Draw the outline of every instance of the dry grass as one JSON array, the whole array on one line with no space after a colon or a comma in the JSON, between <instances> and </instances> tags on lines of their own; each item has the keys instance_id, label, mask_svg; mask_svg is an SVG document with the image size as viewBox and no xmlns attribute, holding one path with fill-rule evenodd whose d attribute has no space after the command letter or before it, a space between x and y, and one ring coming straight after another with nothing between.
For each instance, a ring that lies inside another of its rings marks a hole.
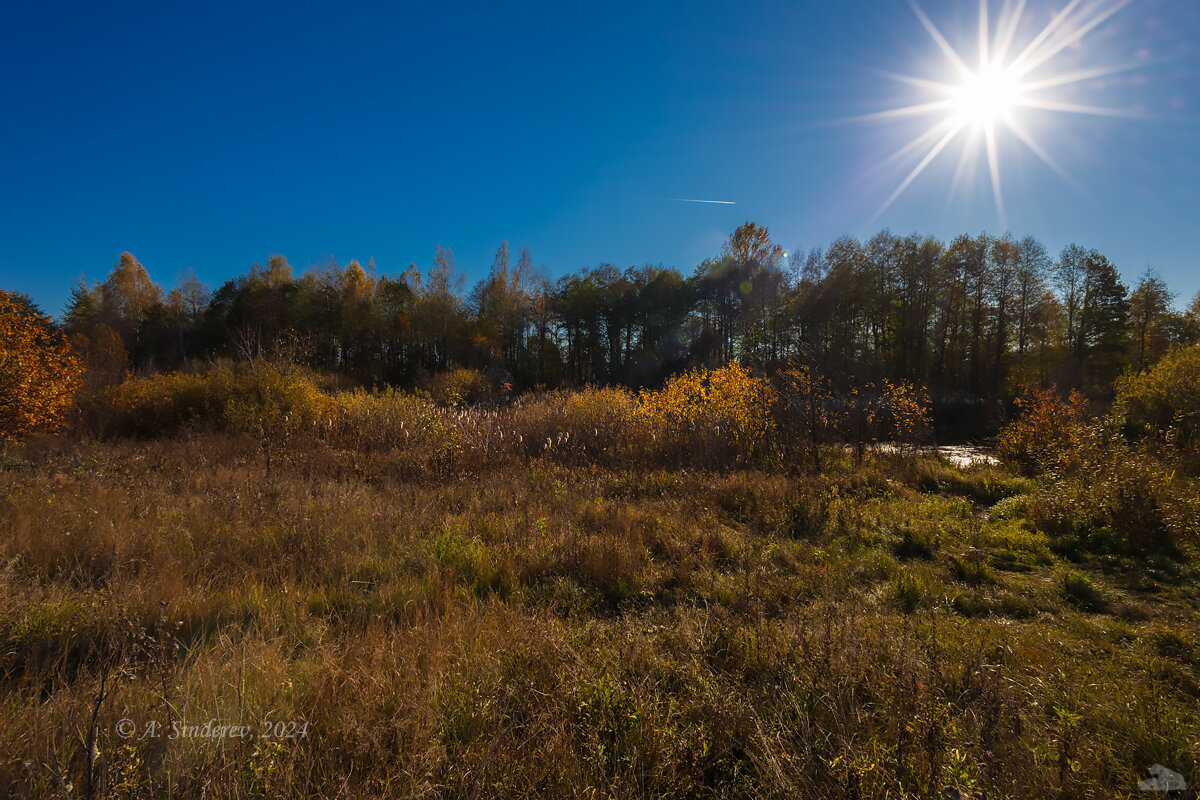
<instances>
[{"instance_id":1,"label":"dry grass","mask_svg":"<svg viewBox=\"0 0 1200 800\"><path fill-rule=\"evenodd\" d=\"M0 794L35 797L81 796L100 797L313 797L516 796L929 797L952 785L971 797L1124 796L1154 761L1200 780L1200 600L1191 561L1098 560L1067 564L1009 503L991 518L985 506L1030 486L996 469L967 470L870 456L860 468L836 461L823 477L744 469L697 471L635 458L621 427L621 399L596 393L559 404L549 396L499 410L445 410L404 395L339 394L339 414L310 430L267 436L193 431L148 441L41 441L8 451L0 471ZM210 720L260 727L265 720L308 722L306 738L211 741L119 738L117 721ZM1085 586L1102 601L1081 603Z\"/></svg>"}]
</instances>

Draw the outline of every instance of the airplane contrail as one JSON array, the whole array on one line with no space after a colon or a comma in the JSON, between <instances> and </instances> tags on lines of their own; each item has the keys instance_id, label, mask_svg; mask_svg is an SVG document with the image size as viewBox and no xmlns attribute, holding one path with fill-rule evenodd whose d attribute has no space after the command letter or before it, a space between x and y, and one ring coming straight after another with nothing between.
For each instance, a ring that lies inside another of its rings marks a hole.
<instances>
[{"instance_id":1,"label":"airplane contrail","mask_svg":"<svg viewBox=\"0 0 1200 800\"><path fill-rule=\"evenodd\" d=\"M671 198L671 200L678 202L698 203L715 204L725 204L732 205L737 203L734 201L713 200L697 199Z\"/></svg>"}]
</instances>

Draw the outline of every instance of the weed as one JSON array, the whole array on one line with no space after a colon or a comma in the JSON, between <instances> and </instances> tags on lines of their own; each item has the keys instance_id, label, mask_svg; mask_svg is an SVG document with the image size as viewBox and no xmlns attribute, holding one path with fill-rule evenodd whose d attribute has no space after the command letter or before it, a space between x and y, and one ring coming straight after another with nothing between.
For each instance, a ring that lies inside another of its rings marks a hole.
<instances>
[{"instance_id":1,"label":"weed","mask_svg":"<svg viewBox=\"0 0 1200 800\"><path fill-rule=\"evenodd\" d=\"M1107 606L1103 593L1094 583L1083 574L1073 571L1068 571L1063 574L1061 581L1061 587L1064 597L1072 604L1084 611L1103 611Z\"/></svg>"}]
</instances>

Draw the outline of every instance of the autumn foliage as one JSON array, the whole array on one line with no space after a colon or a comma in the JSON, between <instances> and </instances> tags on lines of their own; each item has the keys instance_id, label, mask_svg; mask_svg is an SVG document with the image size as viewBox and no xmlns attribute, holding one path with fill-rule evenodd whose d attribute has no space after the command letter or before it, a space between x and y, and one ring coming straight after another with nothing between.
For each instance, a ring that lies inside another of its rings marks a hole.
<instances>
[{"instance_id":1,"label":"autumn foliage","mask_svg":"<svg viewBox=\"0 0 1200 800\"><path fill-rule=\"evenodd\" d=\"M173 433L185 428L201 429L210 428L270 437L310 428L328 417L332 399L318 388L311 375L297 370L286 370L268 362L257 361L237 364L218 364L201 373L167 373L149 377L135 377L87 398L83 416L92 422L95 433L106 435L153 436Z\"/></svg>"},{"instance_id":2,"label":"autumn foliage","mask_svg":"<svg viewBox=\"0 0 1200 800\"><path fill-rule=\"evenodd\" d=\"M656 451L665 456L695 463L731 463L748 460L761 455L767 442L775 396L769 382L752 374L747 368L734 364L716 370L698 369L671 378L660 391L643 393L641 399L642 435L650 438Z\"/></svg>"},{"instance_id":3,"label":"autumn foliage","mask_svg":"<svg viewBox=\"0 0 1200 800\"><path fill-rule=\"evenodd\" d=\"M885 380L877 387L872 387L872 396L867 413L868 427L874 441L892 441L907 444L922 443L927 437L932 426L929 395L924 388L910 382Z\"/></svg>"},{"instance_id":4,"label":"autumn foliage","mask_svg":"<svg viewBox=\"0 0 1200 800\"><path fill-rule=\"evenodd\" d=\"M82 382L82 366L62 335L54 327L49 319L24 303L15 294L0 291L0 439L15 439L37 431L53 429L60 426L73 403L75 393Z\"/></svg>"},{"instance_id":5,"label":"autumn foliage","mask_svg":"<svg viewBox=\"0 0 1200 800\"><path fill-rule=\"evenodd\" d=\"M1136 431L1158 438L1170 438L1178 448L1190 448L1200 443L1200 345L1176 349L1165 356L1154 367L1141 373L1131 373L1117 382L1117 404Z\"/></svg>"},{"instance_id":6,"label":"autumn foliage","mask_svg":"<svg viewBox=\"0 0 1200 800\"><path fill-rule=\"evenodd\" d=\"M1019 417L999 434L997 445L1000 456L1028 474L1071 468L1078 460L1081 441L1081 427L1084 421L1085 399L1077 392L1072 392L1065 400L1056 389L1047 389L1018 398L1015 402L1019 410Z\"/></svg>"},{"instance_id":7,"label":"autumn foliage","mask_svg":"<svg viewBox=\"0 0 1200 800\"><path fill-rule=\"evenodd\" d=\"M1199 485L1184 453L1164 444L1163 439L1178 442L1179 422L1187 420L1188 394L1174 389L1188 380L1187 359L1162 360L1151 372L1128 376L1120 382L1117 406L1108 414L1088 419L1085 400L1075 391L1065 399L1054 390L1046 390L1017 400L1021 415L1000 433L997 451L1011 464L1041 479L1027 510L1027 517L1040 528L1082 546L1098 550L1117 549L1129 552L1168 549L1182 542L1195 542L1200 533ZM1130 430L1147 435L1129 437Z\"/></svg>"}]
</instances>

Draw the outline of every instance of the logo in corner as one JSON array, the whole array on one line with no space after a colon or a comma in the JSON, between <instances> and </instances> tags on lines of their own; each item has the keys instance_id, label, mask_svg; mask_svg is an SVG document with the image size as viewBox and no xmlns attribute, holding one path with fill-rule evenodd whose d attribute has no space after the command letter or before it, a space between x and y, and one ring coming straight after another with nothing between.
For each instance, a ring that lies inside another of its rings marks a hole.
<instances>
[{"instance_id":1,"label":"logo in corner","mask_svg":"<svg viewBox=\"0 0 1200 800\"><path fill-rule=\"evenodd\" d=\"M1154 763L1148 770L1152 777L1139 781L1138 789L1142 791L1161 792L1181 792L1186 790L1187 784L1182 775L1160 764Z\"/></svg>"}]
</instances>

